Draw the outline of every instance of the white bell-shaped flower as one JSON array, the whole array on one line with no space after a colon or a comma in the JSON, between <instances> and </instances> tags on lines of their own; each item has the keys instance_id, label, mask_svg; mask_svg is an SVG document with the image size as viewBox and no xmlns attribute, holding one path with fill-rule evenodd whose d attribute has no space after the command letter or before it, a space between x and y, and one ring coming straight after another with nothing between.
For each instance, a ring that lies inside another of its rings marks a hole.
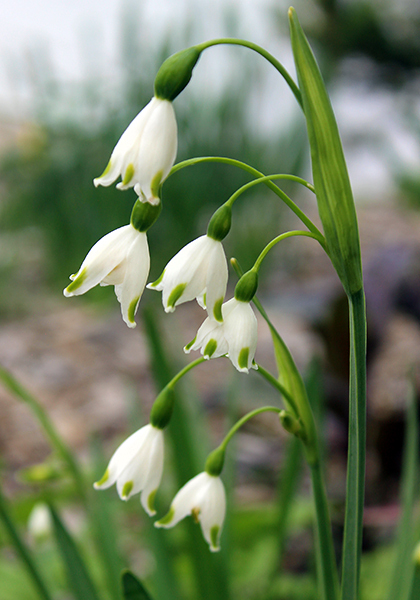
<instances>
[{"instance_id":1,"label":"white bell-shaped flower","mask_svg":"<svg viewBox=\"0 0 420 600\"><path fill-rule=\"evenodd\" d=\"M94 484L95 489L106 489L116 483L118 494L122 500L127 500L134 494L141 492L141 503L146 512L151 516L155 514L154 505L154 498L162 477L164 454L164 444L163 431L149 424L129 436L118 448L111 459L103 477Z\"/></svg>"},{"instance_id":2,"label":"white bell-shaped flower","mask_svg":"<svg viewBox=\"0 0 420 600\"><path fill-rule=\"evenodd\" d=\"M188 353L192 350L200 350L202 355L206 358L216 358L226 354L238 371L248 373L252 367L257 344L257 320L249 302L243 302L233 298L222 305L223 323L217 323L207 318L198 330L196 338L185 347L184 351Z\"/></svg>"},{"instance_id":3,"label":"white bell-shaped flower","mask_svg":"<svg viewBox=\"0 0 420 600\"><path fill-rule=\"evenodd\" d=\"M210 320L222 321L221 307L225 295L228 277L228 271L226 258L222 243L213 239L207 235L203 235L185 246L169 261L162 274L156 282L148 284L148 288L163 292L162 297L163 306L166 312L173 312L177 305L191 300L195 298L202 307L207 309Z\"/></svg>"},{"instance_id":4,"label":"white bell-shaped flower","mask_svg":"<svg viewBox=\"0 0 420 600\"><path fill-rule=\"evenodd\" d=\"M172 102L154 97L143 109L125 130L112 152L110 160L105 170L100 177L94 179L95 186L101 185L106 186L110 185L121 175L122 181L116 186L120 189L127 189L134 186L136 192L143 201L155 204L159 203L158 193L160 184L166 179L174 163L177 151L177 125Z\"/></svg>"},{"instance_id":5,"label":"white bell-shaped flower","mask_svg":"<svg viewBox=\"0 0 420 600\"><path fill-rule=\"evenodd\" d=\"M206 472L203 472L198 475L186 483L178 492L173 500L169 511L166 516L155 523L156 527L170 528L177 524L178 522L188 515L192 515L195 520L200 523L204 538L210 546L210 550L214 552L220 550L220 539L226 508L226 497L224 487L220 477L211 475Z\"/></svg>"},{"instance_id":6,"label":"white bell-shaped flower","mask_svg":"<svg viewBox=\"0 0 420 600\"><path fill-rule=\"evenodd\" d=\"M91 249L84 260L78 272L70 277L72 281L63 292L66 297L83 294L98 284L103 285L114 285L116 295L121 305L122 318L128 326L132 328L136 326L134 318L148 277L150 265L150 259L146 233L137 231L132 225L127 225L111 232L99 240Z\"/></svg>"}]
</instances>

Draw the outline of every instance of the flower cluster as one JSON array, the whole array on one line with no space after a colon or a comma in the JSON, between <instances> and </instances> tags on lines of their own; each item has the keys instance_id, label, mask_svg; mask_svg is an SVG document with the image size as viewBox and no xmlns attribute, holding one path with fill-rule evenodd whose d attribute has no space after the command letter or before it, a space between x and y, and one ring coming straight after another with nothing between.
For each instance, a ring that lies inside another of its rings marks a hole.
<instances>
[{"instance_id":1,"label":"flower cluster","mask_svg":"<svg viewBox=\"0 0 420 600\"><path fill-rule=\"evenodd\" d=\"M172 101L188 82L200 52L195 49L175 55L164 64L155 80L155 96L129 125L114 148L107 166L102 175L94 180L94 186L108 186L120 177L117 188L123 190L133 188L138 197L131 215L130 223L105 235L89 251L77 272L70 276L71 282L64 290L65 297L81 295L97 285L113 285L125 323L131 328L136 326L135 315L149 275L150 263L147 232L159 216L161 208L160 190L174 163L177 150L177 127ZM216 211L209 223L207 233L185 246L169 262L158 280L146 287L161 292L165 312L173 312L178 305L195 299L208 314L194 340L184 348L186 353L197 349L207 359L226 355L240 372L247 372L252 367L257 343L257 321L250 302L256 289L249 295L239 294L224 303L228 279L228 268L222 241L229 232L231 224L231 205L228 201ZM133 494L139 493L142 506L150 516L155 515L154 498L162 477L164 456L164 430L171 417L173 405L172 387L167 385L156 400L150 415L150 423L129 436L115 451L102 478L93 485L97 489L105 489L115 484L120 498L127 501ZM158 527L171 527L190 513L200 525L212 552L220 549L220 538L226 507L225 491L220 476L221 468L206 464L206 469L183 486L175 496L167 515L154 524ZM173 77L173 68L176 63L177 76Z\"/></svg>"}]
</instances>

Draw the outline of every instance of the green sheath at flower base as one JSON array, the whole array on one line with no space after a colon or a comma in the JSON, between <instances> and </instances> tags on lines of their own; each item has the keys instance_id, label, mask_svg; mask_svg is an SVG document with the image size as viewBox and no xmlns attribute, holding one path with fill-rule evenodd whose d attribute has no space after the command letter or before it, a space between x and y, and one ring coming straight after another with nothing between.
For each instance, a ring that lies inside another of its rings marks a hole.
<instances>
[{"instance_id":1,"label":"green sheath at flower base","mask_svg":"<svg viewBox=\"0 0 420 600\"><path fill-rule=\"evenodd\" d=\"M153 205L148 202L142 202L138 198L133 207L130 220L131 225L139 232L146 232L155 223L159 216L162 208L161 201L158 205Z\"/></svg>"},{"instance_id":2,"label":"green sheath at flower base","mask_svg":"<svg viewBox=\"0 0 420 600\"><path fill-rule=\"evenodd\" d=\"M328 253L347 294L354 294L362 288L362 276L360 247L357 220L352 192L336 120L331 105L319 68L293 8L290 8L289 15L292 46L307 125L311 154L313 177L319 211L327 244Z\"/></svg>"},{"instance_id":3,"label":"green sheath at flower base","mask_svg":"<svg viewBox=\"0 0 420 600\"><path fill-rule=\"evenodd\" d=\"M258 274L256 270L251 269L243 275L239 280L235 288L234 296L236 300L243 302L251 302L255 295L257 291L258 287Z\"/></svg>"},{"instance_id":4,"label":"green sheath at flower base","mask_svg":"<svg viewBox=\"0 0 420 600\"><path fill-rule=\"evenodd\" d=\"M232 209L230 205L225 204L215 211L215 212L210 220L207 231L207 235L211 238L217 241L222 241L226 237L230 230L231 226Z\"/></svg>"},{"instance_id":5,"label":"green sheath at flower base","mask_svg":"<svg viewBox=\"0 0 420 600\"><path fill-rule=\"evenodd\" d=\"M225 448L219 447L212 452L208 455L205 465L205 471L210 475L215 477L220 475L223 469L225 457Z\"/></svg>"},{"instance_id":6,"label":"green sheath at flower base","mask_svg":"<svg viewBox=\"0 0 420 600\"><path fill-rule=\"evenodd\" d=\"M290 413L283 409L279 414L279 418L282 425L285 430L300 438L304 437L304 432L301 421L297 419Z\"/></svg>"},{"instance_id":7,"label":"green sheath at flower base","mask_svg":"<svg viewBox=\"0 0 420 600\"><path fill-rule=\"evenodd\" d=\"M189 82L191 78L193 69L199 59L201 52L197 47L192 47L181 51L173 55L164 61L159 70L156 76L154 86L155 96L160 99L172 101L179 95Z\"/></svg>"},{"instance_id":8,"label":"green sheath at flower base","mask_svg":"<svg viewBox=\"0 0 420 600\"><path fill-rule=\"evenodd\" d=\"M152 407L150 414L150 422L156 429L164 429L168 424L172 415L174 403L174 398L173 389L170 387L166 387L161 392L156 399Z\"/></svg>"}]
</instances>

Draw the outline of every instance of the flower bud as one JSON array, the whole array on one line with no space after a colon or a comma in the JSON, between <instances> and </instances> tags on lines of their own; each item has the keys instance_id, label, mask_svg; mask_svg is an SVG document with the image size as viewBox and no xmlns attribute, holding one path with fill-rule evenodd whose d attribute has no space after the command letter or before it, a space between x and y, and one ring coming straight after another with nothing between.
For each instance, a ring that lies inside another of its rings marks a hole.
<instances>
[{"instance_id":1,"label":"flower bud","mask_svg":"<svg viewBox=\"0 0 420 600\"><path fill-rule=\"evenodd\" d=\"M234 296L236 300L243 302L250 302L255 295L258 287L258 273L252 269L243 275L239 280L235 288Z\"/></svg>"},{"instance_id":2,"label":"flower bud","mask_svg":"<svg viewBox=\"0 0 420 600\"><path fill-rule=\"evenodd\" d=\"M205 466L205 471L210 475L215 477L220 475L223 469L225 456L225 451L223 448L219 447L209 454L206 461Z\"/></svg>"},{"instance_id":3,"label":"flower bud","mask_svg":"<svg viewBox=\"0 0 420 600\"><path fill-rule=\"evenodd\" d=\"M138 198L133 207L130 220L131 225L139 232L146 232L155 222L159 216L162 208L162 204L153 205L148 202L143 202Z\"/></svg>"},{"instance_id":4,"label":"flower bud","mask_svg":"<svg viewBox=\"0 0 420 600\"><path fill-rule=\"evenodd\" d=\"M169 387L165 387L160 393L153 404L150 415L150 422L152 426L158 429L164 429L168 424L171 418L174 404L174 400L173 389Z\"/></svg>"},{"instance_id":5,"label":"flower bud","mask_svg":"<svg viewBox=\"0 0 420 600\"><path fill-rule=\"evenodd\" d=\"M189 82L191 78L193 69L199 59L201 52L195 47L191 47L174 54L164 61L159 70L156 76L154 86L155 96L160 99L172 101L179 95Z\"/></svg>"},{"instance_id":6,"label":"flower bud","mask_svg":"<svg viewBox=\"0 0 420 600\"><path fill-rule=\"evenodd\" d=\"M224 204L215 212L210 220L207 231L208 236L216 241L222 241L226 237L230 230L231 226L231 221L232 211L230 205Z\"/></svg>"},{"instance_id":7,"label":"flower bud","mask_svg":"<svg viewBox=\"0 0 420 600\"><path fill-rule=\"evenodd\" d=\"M288 412L286 410L282 410L279 414L279 418L282 425L284 429L288 432L297 436L297 437L301 437L303 430L301 422Z\"/></svg>"}]
</instances>

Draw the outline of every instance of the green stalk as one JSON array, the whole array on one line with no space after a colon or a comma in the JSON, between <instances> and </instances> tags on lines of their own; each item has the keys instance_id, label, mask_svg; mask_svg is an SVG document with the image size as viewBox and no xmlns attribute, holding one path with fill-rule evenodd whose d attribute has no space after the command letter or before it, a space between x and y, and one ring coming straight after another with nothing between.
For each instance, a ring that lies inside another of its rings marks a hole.
<instances>
[{"instance_id":1,"label":"green stalk","mask_svg":"<svg viewBox=\"0 0 420 600\"><path fill-rule=\"evenodd\" d=\"M350 333L350 380L349 403L349 429L347 483L343 549L342 580L342 600L357 600L358 594L362 540L364 493L366 453L366 316L364 291L362 289L348 297L349 303Z\"/></svg>"},{"instance_id":2,"label":"green stalk","mask_svg":"<svg viewBox=\"0 0 420 600\"><path fill-rule=\"evenodd\" d=\"M8 532L14 546L23 563L26 567L29 574L40 596L44 600L53 600L47 588L29 551L23 541L9 514L1 489L0 490L0 518Z\"/></svg>"},{"instance_id":3,"label":"green stalk","mask_svg":"<svg viewBox=\"0 0 420 600\"><path fill-rule=\"evenodd\" d=\"M333 544L329 510L320 460L315 463L310 465L311 476L316 512L316 551L318 558L318 562L321 597L326 600L337 600L339 592L337 570Z\"/></svg>"},{"instance_id":4,"label":"green stalk","mask_svg":"<svg viewBox=\"0 0 420 600\"><path fill-rule=\"evenodd\" d=\"M76 485L78 491L83 500L86 501L86 492L84 479L80 469L70 450L57 431L52 421L42 406L13 376L9 371L0 366L0 380L3 384L13 395L27 404L39 422L51 444L67 465Z\"/></svg>"},{"instance_id":5,"label":"green stalk","mask_svg":"<svg viewBox=\"0 0 420 600\"><path fill-rule=\"evenodd\" d=\"M167 179L181 169L198 164L208 162L218 162L223 164L227 164L238 167L252 175L258 179L266 177L264 174L251 166L241 161L225 157L211 156L206 157L197 157L180 162L173 166ZM266 186L276 194L294 213L311 232L321 237L323 237L321 232L300 208L274 183L269 179L266 178L264 182ZM314 187L306 181L296 176L285 174L275 178L281 178L299 183L314 193Z\"/></svg>"},{"instance_id":6,"label":"green stalk","mask_svg":"<svg viewBox=\"0 0 420 600\"><path fill-rule=\"evenodd\" d=\"M252 50L264 57L269 63L273 65L276 69L286 81L300 106L303 107L301 93L298 87L283 65L272 55L268 51L254 43L242 39L228 38L219 38L197 45L195 48L200 52L212 46L226 44L242 46Z\"/></svg>"}]
</instances>

